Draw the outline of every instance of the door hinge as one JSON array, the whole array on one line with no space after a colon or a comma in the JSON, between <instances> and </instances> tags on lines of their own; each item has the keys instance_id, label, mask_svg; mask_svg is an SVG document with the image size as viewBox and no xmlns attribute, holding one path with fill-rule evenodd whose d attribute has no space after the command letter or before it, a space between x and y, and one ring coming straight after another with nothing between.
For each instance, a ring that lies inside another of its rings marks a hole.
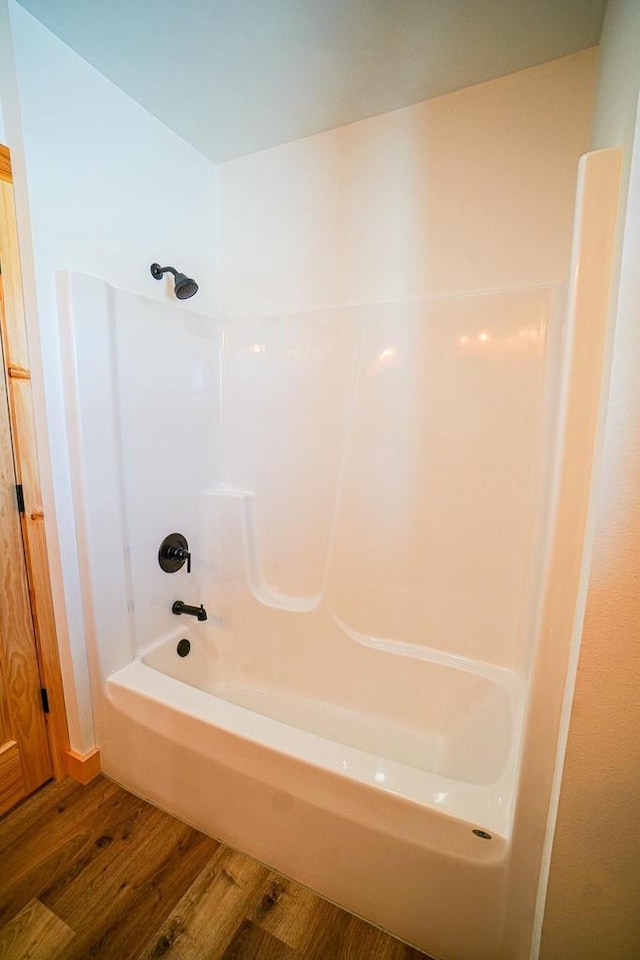
<instances>
[{"instance_id":1,"label":"door hinge","mask_svg":"<svg viewBox=\"0 0 640 960\"><path fill-rule=\"evenodd\" d=\"M41 696L42 706L43 712L48 714L50 711L48 693L46 688L41 688Z\"/></svg>"},{"instance_id":2,"label":"door hinge","mask_svg":"<svg viewBox=\"0 0 640 960\"><path fill-rule=\"evenodd\" d=\"M22 484L16 484L15 488L18 508L20 514L25 514L25 508L24 493Z\"/></svg>"}]
</instances>

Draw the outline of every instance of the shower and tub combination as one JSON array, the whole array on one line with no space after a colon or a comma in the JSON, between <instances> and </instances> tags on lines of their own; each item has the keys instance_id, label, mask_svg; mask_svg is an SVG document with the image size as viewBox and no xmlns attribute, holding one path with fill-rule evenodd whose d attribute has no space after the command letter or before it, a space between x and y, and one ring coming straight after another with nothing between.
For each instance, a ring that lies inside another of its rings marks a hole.
<instances>
[{"instance_id":1,"label":"shower and tub combination","mask_svg":"<svg viewBox=\"0 0 640 960\"><path fill-rule=\"evenodd\" d=\"M618 157L609 150L583 158L569 284L238 318L206 315L125 292L75 273L58 277L65 317L68 408L94 705L103 770L126 787L443 960L495 960L528 956L566 670L576 618L581 548L589 494L570 485L590 470L595 423L585 418L583 400L597 396L613 231ZM178 296L192 296L195 283L172 269Z\"/></svg>"}]
</instances>

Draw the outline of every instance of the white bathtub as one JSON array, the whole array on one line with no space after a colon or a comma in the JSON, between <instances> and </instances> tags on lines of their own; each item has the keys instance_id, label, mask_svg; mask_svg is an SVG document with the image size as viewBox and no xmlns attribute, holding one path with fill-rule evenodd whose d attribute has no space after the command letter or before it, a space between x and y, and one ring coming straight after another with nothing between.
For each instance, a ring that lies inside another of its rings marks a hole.
<instances>
[{"instance_id":1,"label":"white bathtub","mask_svg":"<svg viewBox=\"0 0 640 960\"><path fill-rule=\"evenodd\" d=\"M495 957L498 932L493 918L501 894L508 855L516 775L521 703L517 685L505 670L502 682L439 663L414 661L414 669L433 676L428 686L438 691L438 710L424 709L420 730L414 703L399 697L393 717L364 713L308 697L292 695L274 686L260 688L225 683L211 630L197 625L173 631L145 649L141 657L108 678L104 728L110 733L102 748L105 768L124 785L215 835L429 952L467 960L471 929L475 959ZM175 648L182 637L191 640L190 655L180 658Z\"/></svg>"},{"instance_id":2,"label":"white bathtub","mask_svg":"<svg viewBox=\"0 0 640 960\"><path fill-rule=\"evenodd\" d=\"M166 636L147 648L140 660L111 677L108 688L144 692L162 683L162 697L189 716L269 749L285 753L325 771L430 808L436 813L461 822L461 832L473 828L492 833L492 839L509 839L521 713L516 678L505 670L503 683L465 670L423 660L412 662L413 674L422 673L418 681L424 689L424 703L413 701L401 685L385 711L365 713L337 703L292 693L277 686L230 683L222 673L214 639L197 628L184 628ZM486 857L485 847L473 833L468 840L468 856ZM190 655L180 658L175 647L182 637L191 642ZM437 702L432 710L426 690L437 687ZM378 654L382 660L398 655Z\"/></svg>"}]
</instances>

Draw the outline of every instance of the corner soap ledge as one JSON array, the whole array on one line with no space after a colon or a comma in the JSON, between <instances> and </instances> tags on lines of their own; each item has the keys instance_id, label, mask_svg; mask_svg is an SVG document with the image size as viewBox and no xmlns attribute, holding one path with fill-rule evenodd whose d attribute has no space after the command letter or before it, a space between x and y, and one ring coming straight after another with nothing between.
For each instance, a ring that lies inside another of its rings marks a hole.
<instances>
[{"instance_id":1,"label":"corner soap ledge","mask_svg":"<svg viewBox=\"0 0 640 960\"><path fill-rule=\"evenodd\" d=\"M302 597L275 591L266 583L261 569L256 532L255 511L255 494L250 491L232 488L219 487L205 490L200 494L207 517L206 527L208 544L217 543L226 564L235 569L236 576L242 580L256 601L264 606L293 613L308 613L318 609L322 600L322 593L309 597Z\"/></svg>"}]
</instances>

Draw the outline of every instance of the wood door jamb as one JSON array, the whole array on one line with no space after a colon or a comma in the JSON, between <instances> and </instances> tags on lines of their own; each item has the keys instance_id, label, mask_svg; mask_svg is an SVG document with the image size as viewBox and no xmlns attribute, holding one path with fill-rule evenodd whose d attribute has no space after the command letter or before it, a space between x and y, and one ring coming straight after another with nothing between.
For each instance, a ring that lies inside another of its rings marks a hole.
<instances>
[{"instance_id":1,"label":"wood door jamb","mask_svg":"<svg viewBox=\"0 0 640 960\"><path fill-rule=\"evenodd\" d=\"M34 420L31 378L27 350L27 343L17 231L13 198L11 160L8 148L0 144L0 256L2 260L2 286L5 309L0 331L5 358L17 482L24 488L25 510L21 518L37 652L43 686L47 689L50 711L46 716L49 742L55 778L60 780L70 772L69 737L53 605L40 482Z\"/></svg>"}]
</instances>

